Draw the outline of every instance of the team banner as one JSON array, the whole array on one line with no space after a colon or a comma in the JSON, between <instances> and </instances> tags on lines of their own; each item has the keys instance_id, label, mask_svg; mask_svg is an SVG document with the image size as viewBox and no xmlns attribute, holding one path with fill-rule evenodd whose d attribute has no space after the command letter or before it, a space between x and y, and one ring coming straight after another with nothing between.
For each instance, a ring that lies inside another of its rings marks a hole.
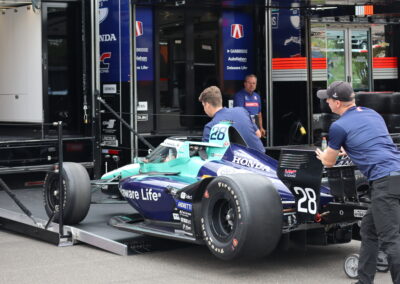
<instances>
[{"instance_id":1,"label":"team banner","mask_svg":"<svg viewBox=\"0 0 400 284\"><path fill-rule=\"evenodd\" d=\"M136 11L135 36L136 36L136 49L137 81L149 81L154 80L154 70L153 53L154 55L153 46L153 33L154 29L153 24L153 12L151 8L137 8Z\"/></svg>"},{"instance_id":2,"label":"team banner","mask_svg":"<svg viewBox=\"0 0 400 284\"><path fill-rule=\"evenodd\" d=\"M254 49L253 22L250 15L242 12L230 11L225 11L222 15L222 26L224 69L224 80L243 80L246 75L254 72Z\"/></svg>"},{"instance_id":3,"label":"team banner","mask_svg":"<svg viewBox=\"0 0 400 284\"><path fill-rule=\"evenodd\" d=\"M99 7L100 39L100 78L102 83L113 82L128 82L129 80L130 69L129 50L130 43L129 34L129 0L99 0Z\"/></svg>"}]
</instances>

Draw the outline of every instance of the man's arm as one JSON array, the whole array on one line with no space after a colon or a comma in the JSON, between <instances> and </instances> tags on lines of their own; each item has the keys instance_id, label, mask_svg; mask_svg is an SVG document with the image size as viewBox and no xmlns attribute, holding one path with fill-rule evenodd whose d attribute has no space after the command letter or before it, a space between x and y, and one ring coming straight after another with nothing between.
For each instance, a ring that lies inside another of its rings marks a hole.
<instances>
[{"instance_id":1,"label":"man's arm","mask_svg":"<svg viewBox=\"0 0 400 284\"><path fill-rule=\"evenodd\" d=\"M261 133L261 137L265 137L266 133L265 129L263 127L262 113L260 111L257 116L258 117L258 121L259 129Z\"/></svg>"},{"instance_id":2,"label":"man's arm","mask_svg":"<svg viewBox=\"0 0 400 284\"><path fill-rule=\"evenodd\" d=\"M325 151L320 150L322 149L317 148L315 152L317 156L317 158L321 161L324 166L329 168L334 166L336 162L336 159L339 154L339 150L335 150L331 148L330 149L329 145Z\"/></svg>"}]
</instances>

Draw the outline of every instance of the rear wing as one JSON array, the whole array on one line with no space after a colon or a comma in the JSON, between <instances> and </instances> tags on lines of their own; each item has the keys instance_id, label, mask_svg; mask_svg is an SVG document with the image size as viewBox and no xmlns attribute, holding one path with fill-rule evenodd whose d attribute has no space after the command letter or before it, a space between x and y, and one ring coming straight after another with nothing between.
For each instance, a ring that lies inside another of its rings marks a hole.
<instances>
[{"instance_id":1,"label":"rear wing","mask_svg":"<svg viewBox=\"0 0 400 284\"><path fill-rule=\"evenodd\" d=\"M320 191L323 166L321 162L316 158L315 147L304 146L304 148L288 149L282 149L281 152L277 173L278 176L281 180L289 189L295 198L298 219L299 223L313 222L319 210L320 204Z\"/></svg>"}]
</instances>

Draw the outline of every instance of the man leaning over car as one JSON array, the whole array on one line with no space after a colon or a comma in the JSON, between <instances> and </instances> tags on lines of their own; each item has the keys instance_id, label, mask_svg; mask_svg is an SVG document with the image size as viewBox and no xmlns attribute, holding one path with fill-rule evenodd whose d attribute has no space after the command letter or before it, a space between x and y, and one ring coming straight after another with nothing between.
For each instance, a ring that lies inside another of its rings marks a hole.
<instances>
[{"instance_id":1,"label":"man leaning over car","mask_svg":"<svg viewBox=\"0 0 400 284\"><path fill-rule=\"evenodd\" d=\"M328 148L324 151L316 150L317 158L321 160L322 164L327 167L333 167L342 146L347 154L358 168L368 179L372 185L371 198L371 204L366 214L363 218L360 231L362 240L361 244L358 271L358 283L368 284L373 283L376 271L377 257L379 248L378 239L381 243L381 248L388 256L390 270L393 283L400 284L400 235L399 231L400 221L400 153L390 136L383 118L372 109L355 106L355 94L350 84L342 81L335 81L327 89L318 91L317 96L321 99L326 99L333 113L340 115L339 119L330 125Z\"/></svg>"}]
</instances>

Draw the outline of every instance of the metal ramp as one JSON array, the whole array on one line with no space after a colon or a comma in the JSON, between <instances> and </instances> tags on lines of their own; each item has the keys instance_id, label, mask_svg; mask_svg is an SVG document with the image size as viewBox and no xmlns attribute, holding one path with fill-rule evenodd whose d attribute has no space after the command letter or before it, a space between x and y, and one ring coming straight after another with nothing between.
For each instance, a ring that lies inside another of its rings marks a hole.
<instances>
[{"instance_id":1,"label":"metal ramp","mask_svg":"<svg viewBox=\"0 0 400 284\"><path fill-rule=\"evenodd\" d=\"M35 224L32 219L25 215L20 209L4 191L0 191L0 229L11 231L38 239L60 246L68 246L83 243L120 255L136 254L154 251L170 249L182 247L189 245L184 243L156 238L117 230L107 224L110 218L116 215L127 215L135 213L134 209L127 204L119 202L102 202L106 196L100 192L93 193L92 198L93 203L86 218L79 224L75 226L64 225L64 237L60 236L58 223L50 223L47 229L44 228L48 219L44 209L41 188L33 188L31 189L15 190L13 191L31 212L38 224Z\"/></svg>"}]
</instances>

